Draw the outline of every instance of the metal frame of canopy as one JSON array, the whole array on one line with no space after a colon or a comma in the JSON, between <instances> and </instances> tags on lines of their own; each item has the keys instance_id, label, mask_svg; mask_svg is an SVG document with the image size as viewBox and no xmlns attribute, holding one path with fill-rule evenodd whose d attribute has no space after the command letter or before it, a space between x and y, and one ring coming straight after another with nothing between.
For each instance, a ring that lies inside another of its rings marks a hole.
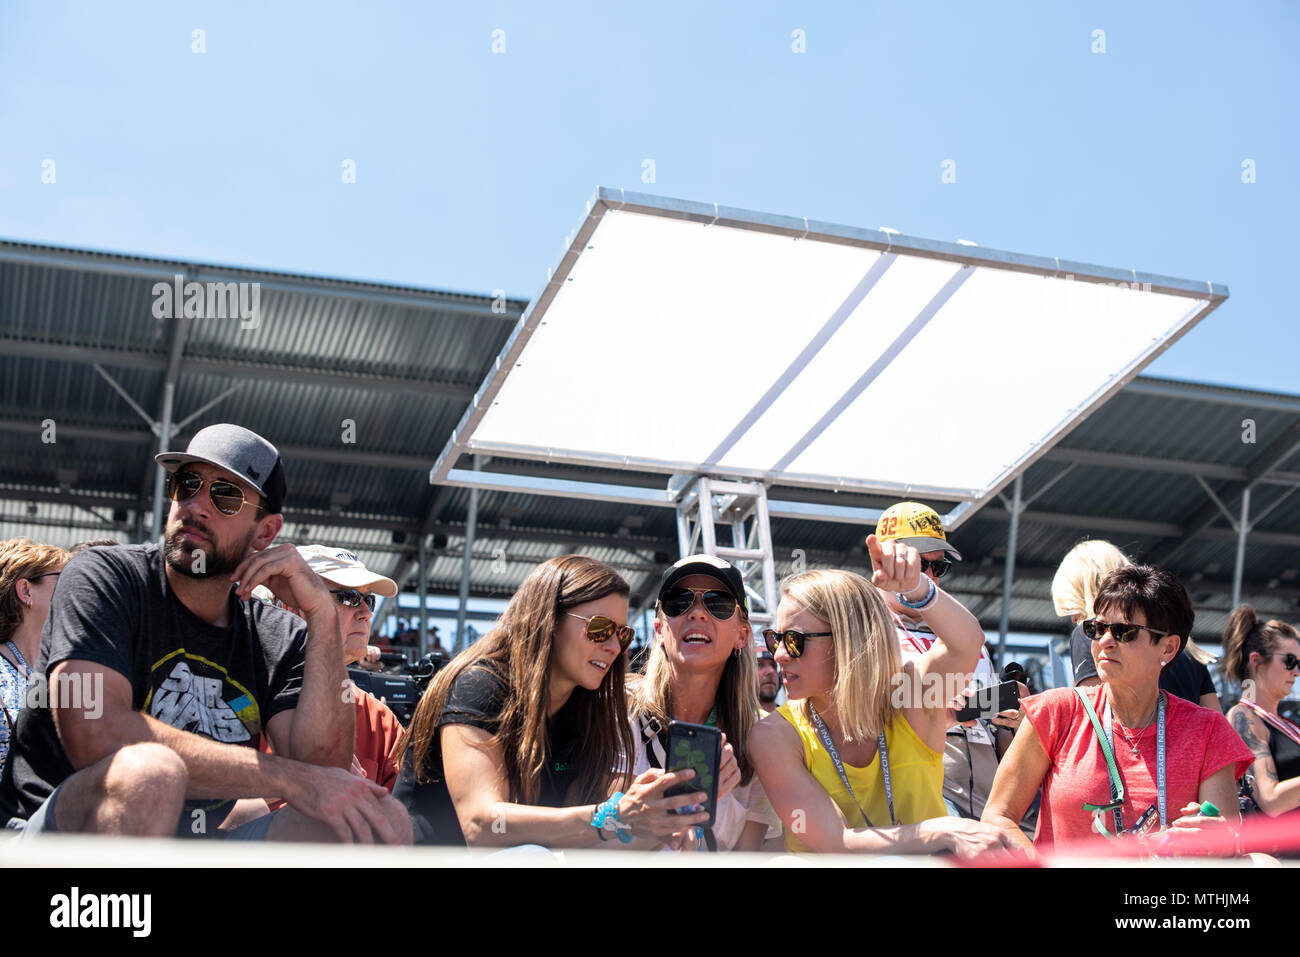
<instances>
[{"instance_id":1,"label":"metal frame of canopy","mask_svg":"<svg viewBox=\"0 0 1300 957\"><path fill-rule=\"evenodd\" d=\"M956 501L944 517L945 529L954 530L1010 483L1014 483L1006 578L1009 586L1019 514L1026 506L1018 477L1065 434L1229 296L1222 285L910 237L883 230L870 230L600 187L556 267L521 318L430 472L430 483L671 507L678 511L679 539L684 554L696 544L739 565L750 589L756 626L771 620L775 612L775 577L768 522L771 516L871 524L880 516L878 510L767 500L767 487L772 484ZM613 210L871 250L880 254L854 289L758 400L702 461L680 461L479 439L475 434L606 215ZM1118 285L1190 300L1188 311L1012 461L987 486L972 488L793 473L786 470L918 336L963 284L981 268L1111 286ZM898 258L936 260L959 267L838 400L767 470L724 466L722 459L817 357ZM672 476L664 490L481 470L488 456L663 473ZM475 455L473 471L454 467L463 454ZM730 525L731 545L719 543L718 528Z\"/></svg>"}]
</instances>

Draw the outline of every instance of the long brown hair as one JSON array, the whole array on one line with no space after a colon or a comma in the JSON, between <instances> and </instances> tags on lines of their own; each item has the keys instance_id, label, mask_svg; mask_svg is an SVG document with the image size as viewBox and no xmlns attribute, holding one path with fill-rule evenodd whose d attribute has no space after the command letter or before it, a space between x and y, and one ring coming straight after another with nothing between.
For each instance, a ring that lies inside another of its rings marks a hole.
<instances>
[{"instance_id":1,"label":"long brown hair","mask_svg":"<svg viewBox=\"0 0 1300 957\"><path fill-rule=\"evenodd\" d=\"M37 543L25 538L0 541L0 644L10 640L22 624L25 607L17 594L17 582L21 579L31 580L45 574L60 571L70 558L68 552L59 547Z\"/></svg>"},{"instance_id":2,"label":"long brown hair","mask_svg":"<svg viewBox=\"0 0 1300 957\"><path fill-rule=\"evenodd\" d=\"M1292 625L1276 619L1260 622L1252 605L1243 604L1232 611L1225 628L1223 644L1224 654L1221 665L1222 673L1240 683L1251 677L1249 665L1250 653L1255 652L1265 655L1277 652L1284 640L1300 640L1300 634Z\"/></svg>"},{"instance_id":3,"label":"long brown hair","mask_svg":"<svg viewBox=\"0 0 1300 957\"><path fill-rule=\"evenodd\" d=\"M749 783L754 770L747 751L748 735L759 713L753 648L748 645L727 658L715 697L715 703L718 710L717 726L727 737L728 743L732 745L741 774L741 785ZM665 729L672 718L672 669L661 641L656 641L649 655L644 676L632 683L630 694L630 709L636 714L653 716ZM743 606L738 606L738 611L747 623L749 617ZM664 617L660 609L656 617Z\"/></svg>"},{"instance_id":4,"label":"long brown hair","mask_svg":"<svg viewBox=\"0 0 1300 957\"><path fill-rule=\"evenodd\" d=\"M502 679L506 687L505 701L493 743L502 749L511 802L529 804L537 802L547 757L547 727L550 668L555 632L567 610L612 594L630 595L629 585L617 572L592 558L574 555L551 559L538 566L518 588L493 630L456 656L433 680L417 707L410 726L398 743L394 759L400 767L407 748L412 748L415 780L421 784L433 780L439 719L453 684L469 667L486 667ZM619 655L596 691L576 686L569 701L579 709L577 719L582 735L579 747L582 762L577 780L578 802L594 803L608 798L611 777L622 767L622 788L630 783L627 757L632 754L632 737L626 714L625 685L626 655Z\"/></svg>"}]
</instances>

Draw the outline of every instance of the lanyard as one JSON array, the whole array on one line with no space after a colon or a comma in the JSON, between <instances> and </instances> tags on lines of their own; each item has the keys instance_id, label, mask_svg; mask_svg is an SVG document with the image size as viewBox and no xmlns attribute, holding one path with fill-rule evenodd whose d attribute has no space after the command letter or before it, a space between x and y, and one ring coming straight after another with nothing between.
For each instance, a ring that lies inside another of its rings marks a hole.
<instances>
[{"instance_id":1,"label":"lanyard","mask_svg":"<svg viewBox=\"0 0 1300 957\"><path fill-rule=\"evenodd\" d=\"M865 810L857 799L840 758L822 718L810 702L809 707L817 732L833 763L842 782L848 790L851 797L861 813L868 827L874 826ZM891 824L896 824L887 745L885 733L878 734L877 743L890 817Z\"/></svg>"},{"instance_id":2,"label":"lanyard","mask_svg":"<svg viewBox=\"0 0 1300 957\"><path fill-rule=\"evenodd\" d=\"M25 677L30 678L32 670L14 641L11 640L5 643L15 657L17 661L25 671ZM3 659L3 656L0 656L7 664L10 664L7 659Z\"/></svg>"},{"instance_id":3,"label":"lanyard","mask_svg":"<svg viewBox=\"0 0 1300 957\"><path fill-rule=\"evenodd\" d=\"M1162 691L1158 695L1157 720L1157 797L1160 822L1162 827L1167 825L1166 802L1166 763L1165 698ZM1112 753L1114 753L1113 720L1109 695L1104 713L1104 724L1106 737ZM1113 812L1116 831L1117 835L1122 833L1122 810L1117 806ZM1112 802L1119 801L1115 780L1113 776L1110 781Z\"/></svg>"},{"instance_id":4,"label":"lanyard","mask_svg":"<svg viewBox=\"0 0 1300 957\"><path fill-rule=\"evenodd\" d=\"M1265 723L1286 736L1296 744L1300 744L1300 729L1293 723L1286 719L1267 711L1254 702L1243 698L1239 703L1258 714Z\"/></svg>"}]
</instances>

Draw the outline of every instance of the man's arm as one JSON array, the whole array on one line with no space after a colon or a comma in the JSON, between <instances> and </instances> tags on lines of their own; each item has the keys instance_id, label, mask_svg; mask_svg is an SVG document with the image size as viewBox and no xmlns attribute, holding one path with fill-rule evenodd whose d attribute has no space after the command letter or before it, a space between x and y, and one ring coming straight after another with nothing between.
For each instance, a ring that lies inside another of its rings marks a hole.
<instances>
[{"instance_id":1,"label":"man's arm","mask_svg":"<svg viewBox=\"0 0 1300 957\"><path fill-rule=\"evenodd\" d=\"M184 761L188 775L187 799L281 797L304 814L327 824L346 841L358 831L347 823L359 813L383 841L392 830L377 802L388 793L381 787L340 769L311 765L260 752L253 748L223 743L177 729L133 709L130 683L124 675L95 662L73 659L59 662L51 672L51 686L64 687L70 682L82 682L81 688L95 688L95 706L88 715L86 707L52 707L55 726L70 763L80 771L128 745L152 741L169 747ZM85 693L78 704L91 704Z\"/></svg>"},{"instance_id":2,"label":"man's arm","mask_svg":"<svg viewBox=\"0 0 1300 957\"><path fill-rule=\"evenodd\" d=\"M356 735L355 707L349 696L361 692L348 686L341 650L342 641L335 612L329 608L327 617L318 614L316 621L309 618L302 685L296 707L278 713L268 720L266 729L276 753L307 763L340 767L350 767Z\"/></svg>"},{"instance_id":3,"label":"man's arm","mask_svg":"<svg viewBox=\"0 0 1300 957\"><path fill-rule=\"evenodd\" d=\"M299 610L308 625L302 686L296 708L279 713L267 722L266 729L276 753L306 763L349 768L355 740L355 709L350 698L343 695L346 671L343 665L342 641L333 599L323 580L311 569L294 546L280 544L247 557L230 577L239 584L236 593L241 600L247 600L258 585L265 585L283 603Z\"/></svg>"}]
</instances>

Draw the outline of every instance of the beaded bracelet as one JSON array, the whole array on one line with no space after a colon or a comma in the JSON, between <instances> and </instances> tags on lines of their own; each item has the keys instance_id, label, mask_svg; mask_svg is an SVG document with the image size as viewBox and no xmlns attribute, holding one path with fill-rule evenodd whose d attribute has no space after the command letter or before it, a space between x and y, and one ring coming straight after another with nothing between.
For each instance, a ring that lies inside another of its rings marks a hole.
<instances>
[{"instance_id":1,"label":"beaded bracelet","mask_svg":"<svg viewBox=\"0 0 1300 957\"><path fill-rule=\"evenodd\" d=\"M630 843L633 839L630 834L624 833L630 828L618 819L618 805L623 796L623 792L616 792L609 799L597 807L590 824L600 832L607 830L614 830L618 839L621 843Z\"/></svg>"},{"instance_id":2,"label":"beaded bracelet","mask_svg":"<svg viewBox=\"0 0 1300 957\"><path fill-rule=\"evenodd\" d=\"M934 580L927 577L928 589L926 595L918 602L909 601L902 593L896 592L895 594L898 601L905 606L914 610L922 610L928 607L936 599L938 590Z\"/></svg>"}]
</instances>

